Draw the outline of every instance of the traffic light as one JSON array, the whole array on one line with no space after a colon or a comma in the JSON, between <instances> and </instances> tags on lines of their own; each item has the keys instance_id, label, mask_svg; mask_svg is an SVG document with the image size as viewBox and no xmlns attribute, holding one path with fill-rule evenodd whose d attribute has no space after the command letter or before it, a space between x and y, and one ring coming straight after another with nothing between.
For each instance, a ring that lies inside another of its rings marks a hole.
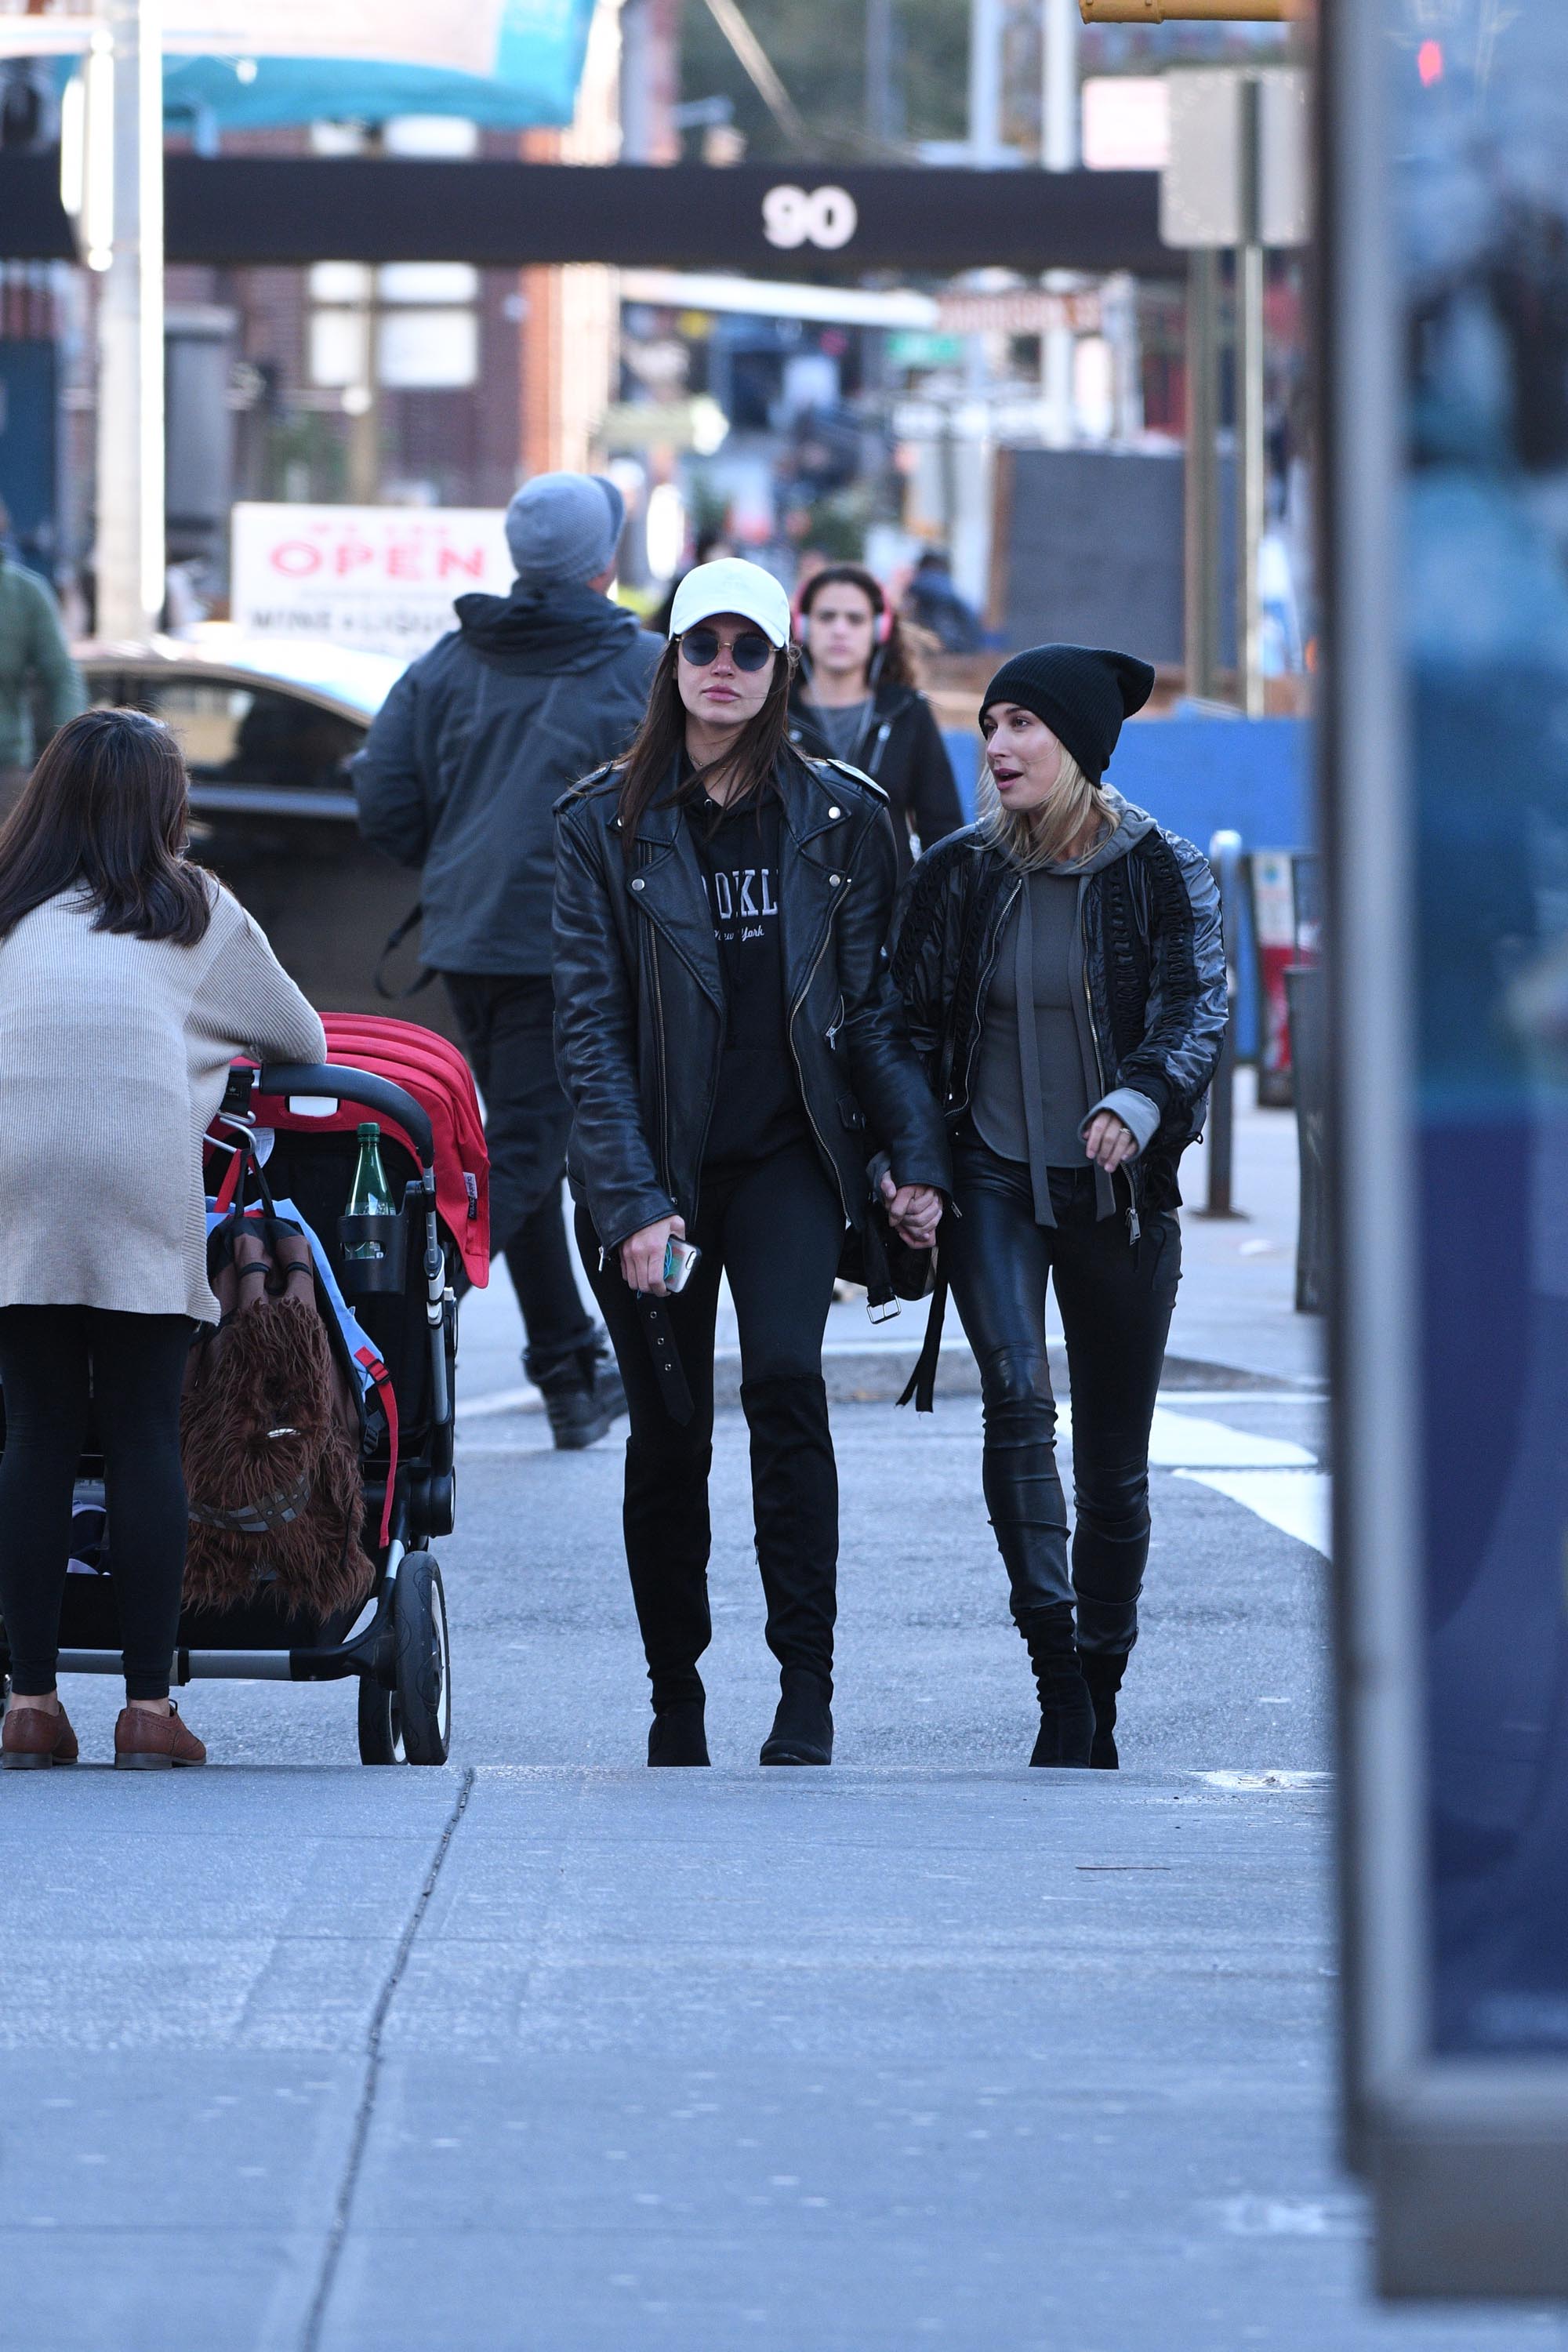
<instances>
[{"instance_id":1,"label":"traffic light","mask_svg":"<svg viewBox=\"0 0 1568 2352\"><path fill-rule=\"evenodd\" d=\"M1080 0L1080 12L1085 24L1157 25L1167 22L1288 22L1310 14L1310 0Z\"/></svg>"}]
</instances>

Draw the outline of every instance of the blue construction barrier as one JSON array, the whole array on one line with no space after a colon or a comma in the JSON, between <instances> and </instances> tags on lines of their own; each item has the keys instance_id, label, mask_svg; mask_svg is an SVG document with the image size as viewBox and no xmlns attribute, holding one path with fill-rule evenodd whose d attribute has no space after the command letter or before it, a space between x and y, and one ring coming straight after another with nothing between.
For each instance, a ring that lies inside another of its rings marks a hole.
<instances>
[{"instance_id":1,"label":"blue construction barrier","mask_svg":"<svg viewBox=\"0 0 1568 2352\"><path fill-rule=\"evenodd\" d=\"M1310 722L1286 718L1254 719L1180 717L1133 722L1121 734L1110 779L1128 800L1149 810L1166 827L1205 848L1215 831L1229 827L1239 833L1246 848L1306 849L1314 844ZM973 815L980 750L977 731L952 730L943 731L965 812ZM1241 957L1238 1045L1244 1058L1256 1054L1259 1029L1254 958L1247 940Z\"/></svg>"}]
</instances>

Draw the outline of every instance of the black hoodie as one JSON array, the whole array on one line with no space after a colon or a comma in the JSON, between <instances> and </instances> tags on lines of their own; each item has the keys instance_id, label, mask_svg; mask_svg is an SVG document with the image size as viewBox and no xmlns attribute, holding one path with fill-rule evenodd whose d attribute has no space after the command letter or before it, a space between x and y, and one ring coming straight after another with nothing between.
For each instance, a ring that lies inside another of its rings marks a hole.
<instances>
[{"instance_id":1,"label":"black hoodie","mask_svg":"<svg viewBox=\"0 0 1568 2352\"><path fill-rule=\"evenodd\" d=\"M363 833L403 865L423 868L422 960L428 969L494 975L542 975L550 971L553 834L551 810L564 790L624 750L645 711L650 674L662 648L629 614L586 586L527 594L517 584L507 598L474 593L457 600L458 627L413 664L395 686L353 766Z\"/></svg>"}]
</instances>

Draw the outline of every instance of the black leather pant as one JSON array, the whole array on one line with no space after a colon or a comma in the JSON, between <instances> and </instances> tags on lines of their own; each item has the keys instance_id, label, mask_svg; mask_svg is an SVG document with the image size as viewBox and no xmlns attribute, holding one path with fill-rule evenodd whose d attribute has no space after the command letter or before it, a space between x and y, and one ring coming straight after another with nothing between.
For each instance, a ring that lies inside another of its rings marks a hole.
<instances>
[{"instance_id":1,"label":"black leather pant","mask_svg":"<svg viewBox=\"0 0 1568 2352\"><path fill-rule=\"evenodd\" d=\"M727 1273L737 1318L742 1361L741 1401L749 1427L756 1549L766 1606L766 1639L781 1666L806 1668L828 1682L832 1671L838 1538L838 1490L822 1370L822 1341L840 1252L843 1221L839 1201L811 1147L803 1143L744 1168L704 1171L699 1214L688 1236L703 1253L684 1290L668 1302L668 1321L695 1408L689 1423L677 1422L666 1408L639 1313L613 1252L600 1269L596 1237L584 1209L577 1209L578 1240L616 1350L629 1409L624 1515L626 1555L657 1708L697 1695L696 1666L711 1636L707 1576L710 1540L708 1487L712 1455L715 1322L721 1273Z\"/></svg>"},{"instance_id":2,"label":"black leather pant","mask_svg":"<svg viewBox=\"0 0 1568 2352\"><path fill-rule=\"evenodd\" d=\"M1137 1638L1137 1608L1149 1546L1148 1452L1151 1424L1180 1272L1180 1228L1173 1212L1145 1214L1136 1248L1122 1213L1097 1221L1092 1170L1051 1171L1055 1231L1036 1224L1027 1168L994 1155L970 1132L955 1145L953 1201L959 1213L942 1223L942 1253L959 1314L981 1370L984 1416L984 1491L1012 1588L1012 1613L1026 1638L1037 1612L1075 1602L1079 1650L1125 1654ZM1047 1278L1053 1279L1069 1360L1076 1521L1069 1577L1067 1510L1055 1455L1056 1409L1047 1364L1044 1310Z\"/></svg>"}]
</instances>

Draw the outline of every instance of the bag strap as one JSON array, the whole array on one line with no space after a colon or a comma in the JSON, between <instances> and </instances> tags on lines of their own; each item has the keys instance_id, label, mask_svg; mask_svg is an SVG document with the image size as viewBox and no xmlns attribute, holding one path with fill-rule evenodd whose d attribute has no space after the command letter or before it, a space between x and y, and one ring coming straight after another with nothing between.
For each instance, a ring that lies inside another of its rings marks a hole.
<instances>
[{"instance_id":1,"label":"bag strap","mask_svg":"<svg viewBox=\"0 0 1568 2352\"><path fill-rule=\"evenodd\" d=\"M354 1360L361 1365L375 1386L388 1423L389 1460L378 1542L384 1550L389 1543L399 1454L399 1421L395 1390L386 1364L368 1344L354 1350Z\"/></svg>"},{"instance_id":2,"label":"bag strap","mask_svg":"<svg viewBox=\"0 0 1568 2352\"><path fill-rule=\"evenodd\" d=\"M250 1150L249 1132L242 1129L232 1148L230 1163L214 1197L214 1211L220 1216L227 1213L234 1203L242 1181L246 1161Z\"/></svg>"},{"instance_id":3,"label":"bag strap","mask_svg":"<svg viewBox=\"0 0 1568 2352\"><path fill-rule=\"evenodd\" d=\"M914 1400L917 1412L931 1412L934 1409L934 1382L940 1354L948 1291L947 1278L941 1269L939 1255L936 1283L931 1295L924 1342L907 1385L896 1402L900 1408Z\"/></svg>"},{"instance_id":4,"label":"bag strap","mask_svg":"<svg viewBox=\"0 0 1568 2352\"><path fill-rule=\"evenodd\" d=\"M401 1003L417 994L431 984L437 975L435 970L422 967L416 978L408 985L397 991L388 985L384 978L384 968L389 959L424 917L423 900L417 902L389 935L377 960L374 974L374 986L378 996L388 1003Z\"/></svg>"}]
</instances>

